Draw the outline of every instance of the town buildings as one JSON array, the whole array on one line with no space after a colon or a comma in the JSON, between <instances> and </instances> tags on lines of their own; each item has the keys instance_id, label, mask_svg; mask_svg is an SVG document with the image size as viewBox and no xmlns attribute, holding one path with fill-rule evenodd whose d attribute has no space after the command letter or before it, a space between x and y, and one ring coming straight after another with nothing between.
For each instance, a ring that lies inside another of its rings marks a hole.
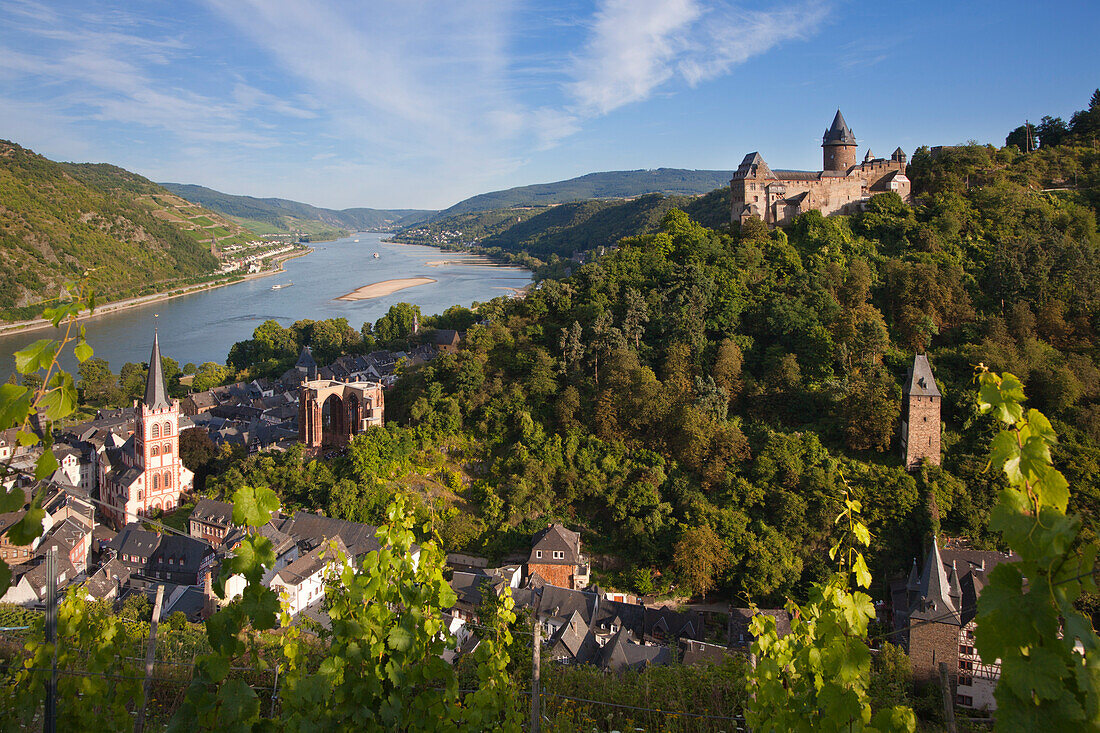
<instances>
[{"instance_id":1,"label":"town buildings","mask_svg":"<svg viewBox=\"0 0 1100 733\"><path fill-rule=\"evenodd\" d=\"M868 150L862 163L856 163L857 140L839 110L823 137L823 171L772 170L757 151L746 155L730 182L731 194L731 222L742 223L753 217L771 225L785 224L807 211L818 210L824 215L857 212L863 203L876 193L895 192L905 200L910 199L911 185L905 173L907 159L905 153L898 147L889 159L877 158Z\"/></svg>"}]
</instances>

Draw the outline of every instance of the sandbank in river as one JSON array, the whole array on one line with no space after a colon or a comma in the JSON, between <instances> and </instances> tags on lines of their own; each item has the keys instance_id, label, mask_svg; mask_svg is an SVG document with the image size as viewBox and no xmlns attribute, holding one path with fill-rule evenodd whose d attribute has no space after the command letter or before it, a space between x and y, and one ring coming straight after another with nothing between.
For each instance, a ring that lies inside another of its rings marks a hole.
<instances>
[{"instance_id":1,"label":"sandbank in river","mask_svg":"<svg viewBox=\"0 0 1100 733\"><path fill-rule=\"evenodd\" d=\"M437 282L435 279L426 277L407 278L393 279L367 285L359 288L345 295L335 298L341 301L360 301L389 295L404 289Z\"/></svg>"}]
</instances>

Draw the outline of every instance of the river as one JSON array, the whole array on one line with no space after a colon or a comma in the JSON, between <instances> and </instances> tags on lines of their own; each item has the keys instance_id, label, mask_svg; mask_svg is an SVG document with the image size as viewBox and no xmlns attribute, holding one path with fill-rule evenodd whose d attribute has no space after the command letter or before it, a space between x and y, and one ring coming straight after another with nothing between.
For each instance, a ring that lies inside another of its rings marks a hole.
<instances>
[{"instance_id":1,"label":"river","mask_svg":"<svg viewBox=\"0 0 1100 733\"><path fill-rule=\"evenodd\" d=\"M495 265L487 259L447 252L432 247L381 242L382 233L359 233L340 240L314 244L314 253L285 262L283 273L86 319L87 337L97 357L106 359L116 374L125 362L139 363L148 360L156 313L162 353L181 363L224 362L233 343L250 338L255 328L267 319L275 320L287 327L296 320L345 317L353 328L378 320L396 302L417 304L425 315L439 313L453 305L468 306L510 293L508 288L522 288L531 282L531 273L521 268ZM415 286L386 296L353 302L334 300L362 286L388 279L428 277L437 282ZM14 352L55 332L49 329L0 336L0 382L14 371ZM442 265L429 263L457 259L462 262ZM65 368L75 370L75 360L67 359ZM272 286L293 282L290 286L273 291Z\"/></svg>"}]
</instances>

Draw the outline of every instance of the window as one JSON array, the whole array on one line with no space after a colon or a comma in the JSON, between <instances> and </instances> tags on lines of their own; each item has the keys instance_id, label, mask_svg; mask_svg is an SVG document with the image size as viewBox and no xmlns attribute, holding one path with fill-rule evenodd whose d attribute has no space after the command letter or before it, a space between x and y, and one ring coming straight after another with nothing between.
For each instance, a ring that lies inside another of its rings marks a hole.
<instances>
[{"instance_id":1,"label":"window","mask_svg":"<svg viewBox=\"0 0 1100 733\"><path fill-rule=\"evenodd\" d=\"M564 552L562 551L554 551L553 554L553 558L556 559L564 559Z\"/></svg>"},{"instance_id":2,"label":"window","mask_svg":"<svg viewBox=\"0 0 1100 733\"><path fill-rule=\"evenodd\" d=\"M160 483L159 478L160 480L159 474L153 474L152 490L156 492L159 488Z\"/></svg>"},{"instance_id":3,"label":"window","mask_svg":"<svg viewBox=\"0 0 1100 733\"><path fill-rule=\"evenodd\" d=\"M139 501L143 499L143 492L140 488L137 492L137 500L139 500Z\"/></svg>"},{"instance_id":4,"label":"window","mask_svg":"<svg viewBox=\"0 0 1100 733\"><path fill-rule=\"evenodd\" d=\"M172 486L171 474L166 472L164 475L164 488L169 490ZM167 504L165 508L168 508Z\"/></svg>"},{"instance_id":5,"label":"window","mask_svg":"<svg viewBox=\"0 0 1100 733\"><path fill-rule=\"evenodd\" d=\"M163 448L163 454L167 455L172 453L172 447L171 443L166 443Z\"/></svg>"},{"instance_id":6,"label":"window","mask_svg":"<svg viewBox=\"0 0 1100 733\"><path fill-rule=\"evenodd\" d=\"M153 445L150 450L150 455L151 457L155 457L159 455L159 447L155 445Z\"/></svg>"},{"instance_id":7,"label":"window","mask_svg":"<svg viewBox=\"0 0 1100 733\"><path fill-rule=\"evenodd\" d=\"M956 703L962 706L971 707L973 703L972 696L961 695L957 695L956 699Z\"/></svg>"},{"instance_id":8,"label":"window","mask_svg":"<svg viewBox=\"0 0 1100 733\"><path fill-rule=\"evenodd\" d=\"M972 686L972 678L968 675L960 675L958 678L958 686Z\"/></svg>"},{"instance_id":9,"label":"window","mask_svg":"<svg viewBox=\"0 0 1100 733\"><path fill-rule=\"evenodd\" d=\"M160 428L159 424L153 424L151 430L151 437L156 438L160 437Z\"/></svg>"},{"instance_id":10,"label":"window","mask_svg":"<svg viewBox=\"0 0 1100 733\"><path fill-rule=\"evenodd\" d=\"M164 425L163 435L168 436L172 434L172 430L171 423L167 422Z\"/></svg>"},{"instance_id":11,"label":"window","mask_svg":"<svg viewBox=\"0 0 1100 733\"><path fill-rule=\"evenodd\" d=\"M542 557L542 551L540 550L536 550L536 557L537 559L541 559Z\"/></svg>"}]
</instances>

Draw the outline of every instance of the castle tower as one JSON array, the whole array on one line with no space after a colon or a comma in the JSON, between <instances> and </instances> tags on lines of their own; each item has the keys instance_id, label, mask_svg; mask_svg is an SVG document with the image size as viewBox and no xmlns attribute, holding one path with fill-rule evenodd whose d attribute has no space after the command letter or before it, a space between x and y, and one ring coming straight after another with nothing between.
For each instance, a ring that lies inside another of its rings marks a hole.
<instances>
[{"instance_id":1,"label":"castle tower","mask_svg":"<svg viewBox=\"0 0 1100 733\"><path fill-rule=\"evenodd\" d=\"M179 505L180 493L191 490L193 473L182 465L179 454L179 424L180 406L178 400L169 397L165 385L158 335L155 331L146 384L144 399L135 404L135 430L133 448L134 467L142 473L130 487L128 509L137 509L136 513L147 514L156 509L171 510Z\"/></svg>"},{"instance_id":2,"label":"castle tower","mask_svg":"<svg viewBox=\"0 0 1100 733\"><path fill-rule=\"evenodd\" d=\"M903 419L901 427L901 447L907 470L916 470L926 458L934 465L939 466L941 461L941 432L940 417L942 396L936 384L926 354L915 355L913 367L909 370L903 393Z\"/></svg>"},{"instance_id":3,"label":"castle tower","mask_svg":"<svg viewBox=\"0 0 1100 733\"><path fill-rule=\"evenodd\" d=\"M830 128L826 130L823 139L823 171L838 171L843 172L856 165L857 143L853 133L847 125L841 113L838 109Z\"/></svg>"},{"instance_id":4,"label":"castle tower","mask_svg":"<svg viewBox=\"0 0 1100 733\"><path fill-rule=\"evenodd\" d=\"M937 539L933 536L933 542L920 579L916 603L910 607L908 617L908 649L913 671L914 679L920 682L927 682L936 678L939 662L946 662L953 687L958 670L959 636L960 628L964 625L961 612L961 592L956 571L948 575L939 547Z\"/></svg>"}]
</instances>

